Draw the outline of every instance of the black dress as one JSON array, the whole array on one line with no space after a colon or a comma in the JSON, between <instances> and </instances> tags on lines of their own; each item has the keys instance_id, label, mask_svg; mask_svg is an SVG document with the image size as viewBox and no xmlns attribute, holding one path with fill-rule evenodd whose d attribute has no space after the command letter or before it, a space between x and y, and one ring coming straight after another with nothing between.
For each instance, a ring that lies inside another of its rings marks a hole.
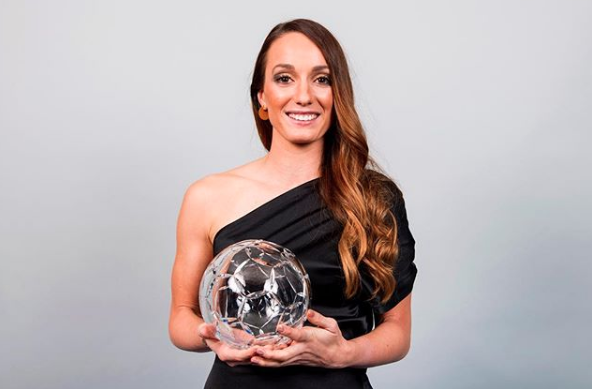
<instances>
[{"instance_id":1,"label":"black dress","mask_svg":"<svg viewBox=\"0 0 592 389\"><path fill-rule=\"evenodd\" d=\"M287 191L225 226L214 237L214 256L229 245L247 239L264 239L289 248L303 264L310 278L312 289L311 308L326 316L334 318L338 323L344 338L351 339L370 332L373 328L376 316L391 309L411 292L417 271L414 261L414 239L409 230L403 197L394 182L390 187L394 197L391 209L398 223L399 256L394 274L397 282L396 290L385 305L376 299L368 299L373 286L368 279L362 276L362 290L356 298L346 299L343 292L345 284L337 247L343 227L331 215L324 205L316 187L319 179L315 178ZM313 389L317 388L330 389L371 388L365 369L352 368L338 369L298 366L278 368L267 368L251 365L229 366L216 357L205 387L218 389L233 388Z\"/></svg>"}]
</instances>

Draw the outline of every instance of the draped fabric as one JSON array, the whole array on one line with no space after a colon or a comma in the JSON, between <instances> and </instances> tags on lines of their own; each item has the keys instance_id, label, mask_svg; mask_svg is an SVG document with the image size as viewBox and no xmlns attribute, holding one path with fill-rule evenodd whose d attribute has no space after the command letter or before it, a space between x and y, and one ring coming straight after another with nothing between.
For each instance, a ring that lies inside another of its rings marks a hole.
<instances>
[{"instance_id":1,"label":"draped fabric","mask_svg":"<svg viewBox=\"0 0 592 389\"><path fill-rule=\"evenodd\" d=\"M247 239L264 239L286 247L292 251L305 268L310 278L312 290L311 297L311 308L337 321L344 337L350 339L366 334L372 330L377 317L395 306L411 292L417 271L414 261L414 239L409 229L403 197L394 183L390 186L394 196L391 208L398 225L399 258L396 263L394 275L397 282L396 290L386 303L381 303L378 298L370 299L373 282L362 274L362 290L353 298L348 299L344 296L345 284L337 246L344 227L333 218L329 210L325 207L317 189L318 177L289 190L258 207L220 229L214 239L214 256L229 245ZM295 366L277 369L263 368L250 365L231 367L216 358L206 384L206 388L242 387L247 388L317 388L328 389L371 388L366 375L366 369L330 369Z\"/></svg>"}]
</instances>

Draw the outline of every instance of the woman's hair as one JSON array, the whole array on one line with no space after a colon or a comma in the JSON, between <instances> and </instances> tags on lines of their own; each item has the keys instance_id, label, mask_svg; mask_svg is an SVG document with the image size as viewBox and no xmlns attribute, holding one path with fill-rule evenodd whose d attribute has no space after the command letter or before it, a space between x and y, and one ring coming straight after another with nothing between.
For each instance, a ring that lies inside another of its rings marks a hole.
<instances>
[{"instance_id":1,"label":"woman's hair","mask_svg":"<svg viewBox=\"0 0 592 389\"><path fill-rule=\"evenodd\" d=\"M374 160L370 157L365 133L355 108L353 89L345 54L335 37L322 25L308 19L297 19L276 25L266 37L256 60L250 91L253 111L259 136L265 148L270 150L272 137L272 124L267 120L262 120L258 114L259 107L258 94L264 88L266 57L271 44L285 33L296 32L304 34L320 49L329 67L334 106L330 127L325 135L319 190L321 197L334 216L344 227L338 246L345 278L345 294L349 299L361 290L360 270L366 272L373 281L372 297L380 297L384 303L396 288L393 270L398 253L396 220L390 209L395 194L400 193L394 184L381 170Z\"/></svg>"}]
</instances>

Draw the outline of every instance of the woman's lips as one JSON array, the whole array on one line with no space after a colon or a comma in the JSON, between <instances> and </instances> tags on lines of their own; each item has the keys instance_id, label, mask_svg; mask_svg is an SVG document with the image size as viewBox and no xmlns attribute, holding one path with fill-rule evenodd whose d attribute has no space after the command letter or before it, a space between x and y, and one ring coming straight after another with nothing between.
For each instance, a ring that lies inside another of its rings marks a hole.
<instances>
[{"instance_id":1,"label":"woman's lips","mask_svg":"<svg viewBox=\"0 0 592 389\"><path fill-rule=\"evenodd\" d=\"M292 122L298 125L307 125L313 123L320 115L321 114L310 112L312 113L300 113L288 112L290 113L286 113L286 115L290 120Z\"/></svg>"}]
</instances>

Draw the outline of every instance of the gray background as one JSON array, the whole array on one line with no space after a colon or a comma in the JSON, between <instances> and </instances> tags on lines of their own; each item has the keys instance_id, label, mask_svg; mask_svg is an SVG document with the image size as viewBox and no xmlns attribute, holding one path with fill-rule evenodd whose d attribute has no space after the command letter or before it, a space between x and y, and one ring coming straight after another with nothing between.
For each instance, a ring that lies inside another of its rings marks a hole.
<instances>
[{"instance_id":1,"label":"gray background","mask_svg":"<svg viewBox=\"0 0 592 389\"><path fill-rule=\"evenodd\" d=\"M402 362L369 370L375 388L585 388L592 382L590 364L590 279L592 160L588 151L592 118L592 1L418 1L379 3L301 1L295 2L260 1L211 4L194 1L0 1L0 342L0 387L5 388L201 388L214 356L180 351L170 343L167 331L176 219L184 191L197 178L242 164L263 154L250 113L248 89L254 58L268 30L277 23L295 17L310 17L326 25L342 43L350 60L359 109L369 136L372 152L405 191L412 230L416 236L419 274L413 295L413 349Z\"/></svg>"}]
</instances>

